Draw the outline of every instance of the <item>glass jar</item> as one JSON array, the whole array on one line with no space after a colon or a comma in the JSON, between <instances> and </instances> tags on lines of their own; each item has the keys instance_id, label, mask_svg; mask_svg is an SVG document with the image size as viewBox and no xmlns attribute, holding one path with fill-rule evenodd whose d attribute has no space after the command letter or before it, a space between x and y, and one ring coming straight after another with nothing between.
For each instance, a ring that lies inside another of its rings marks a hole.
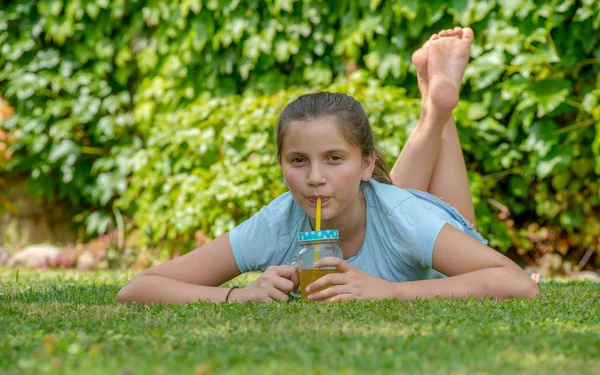
<instances>
[{"instance_id":1,"label":"glass jar","mask_svg":"<svg viewBox=\"0 0 600 375\"><path fill-rule=\"evenodd\" d=\"M299 252L297 258L297 264L299 269L300 295L302 299L306 300L308 296L305 290L307 286L326 274L341 272L334 267L327 267L315 268L314 263L318 260L329 257L344 258L339 243L339 234L338 230L323 230L321 231L301 232L298 234L299 246ZM326 286L314 291L313 293L326 288Z\"/></svg>"}]
</instances>

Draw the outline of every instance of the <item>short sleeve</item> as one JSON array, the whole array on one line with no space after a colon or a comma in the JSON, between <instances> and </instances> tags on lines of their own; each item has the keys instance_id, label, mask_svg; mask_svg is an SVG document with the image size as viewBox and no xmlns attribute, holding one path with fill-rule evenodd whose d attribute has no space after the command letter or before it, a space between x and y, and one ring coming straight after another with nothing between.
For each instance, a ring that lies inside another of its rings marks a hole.
<instances>
[{"instance_id":1,"label":"short sleeve","mask_svg":"<svg viewBox=\"0 0 600 375\"><path fill-rule=\"evenodd\" d=\"M404 246L404 250L415 264L420 267L433 268L432 263L432 255L435 242L439 233L446 222L426 208L422 201L415 197L411 197L399 203L394 210L395 218L397 221L396 228L398 235L402 240Z\"/></svg>"},{"instance_id":2,"label":"short sleeve","mask_svg":"<svg viewBox=\"0 0 600 375\"><path fill-rule=\"evenodd\" d=\"M278 246L278 237L272 234L267 208L263 207L260 211L244 222L230 231L229 238L235 260L241 273L260 270L265 271L271 264L274 255Z\"/></svg>"}]
</instances>

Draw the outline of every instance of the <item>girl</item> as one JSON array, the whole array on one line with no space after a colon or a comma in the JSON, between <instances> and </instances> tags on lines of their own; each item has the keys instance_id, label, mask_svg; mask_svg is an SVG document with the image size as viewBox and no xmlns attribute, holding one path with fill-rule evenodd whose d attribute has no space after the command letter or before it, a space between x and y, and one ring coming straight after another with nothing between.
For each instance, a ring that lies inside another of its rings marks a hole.
<instances>
[{"instance_id":1,"label":"girl","mask_svg":"<svg viewBox=\"0 0 600 375\"><path fill-rule=\"evenodd\" d=\"M511 260L487 246L485 241L471 226L475 219L463 157L451 112L457 103L460 84L470 53L473 30L457 28L434 34L426 44L413 55L423 101L421 117L389 175L381 155L375 148L369 122L359 103L351 97L338 93L318 93L301 96L287 106L278 118L276 132L278 158L289 193L283 194L232 231L183 256L142 272L118 293L118 301L177 303L207 300L216 302L273 301L287 300L289 293L298 288L298 271L291 264L298 250L297 233L315 228L316 200L322 198L322 229L338 229L344 259L324 258L315 267L334 266L342 272L321 277L306 289L309 293L323 286L329 287L310 296L312 300L327 301L378 299L426 299L436 297L532 297L538 294L537 285ZM217 287L242 273L253 270L265 271L256 281L241 289Z\"/></svg>"}]
</instances>

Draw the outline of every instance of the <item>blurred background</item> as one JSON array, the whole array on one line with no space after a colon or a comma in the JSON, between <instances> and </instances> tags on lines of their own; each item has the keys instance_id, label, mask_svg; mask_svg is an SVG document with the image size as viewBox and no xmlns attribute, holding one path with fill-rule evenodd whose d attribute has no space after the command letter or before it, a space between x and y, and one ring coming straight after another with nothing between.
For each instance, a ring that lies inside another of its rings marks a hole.
<instances>
[{"instance_id":1,"label":"blurred background","mask_svg":"<svg viewBox=\"0 0 600 375\"><path fill-rule=\"evenodd\" d=\"M600 265L600 2L591 0L467 0L445 1L197 0L51 0L2 2L0 18L0 266L95 269L118 268L142 269L189 251L236 226L285 190L276 160L273 136L277 115L289 101L302 94L319 90L344 91L362 102L391 167L419 115L420 102L411 54L435 32L456 26L472 27L476 36L456 115L476 209L478 229L490 240L490 245L528 268L535 269L547 276L597 278Z\"/></svg>"}]
</instances>

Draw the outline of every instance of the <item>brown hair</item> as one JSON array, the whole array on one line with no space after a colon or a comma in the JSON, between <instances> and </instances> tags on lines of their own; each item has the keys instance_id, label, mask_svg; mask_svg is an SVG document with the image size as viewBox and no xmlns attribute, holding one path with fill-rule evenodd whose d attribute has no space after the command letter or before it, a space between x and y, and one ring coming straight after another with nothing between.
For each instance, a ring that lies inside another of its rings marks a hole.
<instances>
[{"instance_id":1,"label":"brown hair","mask_svg":"<svg viewBox=\"0 0 600 375\"><path fill-rule=\"evenodd\" d=\"M351 96L342 93L321 92L302 95L287 105L278 117L276 129L277 153L278 160L281 161L281 153L284 137L291 123L297 121L306 121L329 117L333 117L341 129L343 135L347 141L359 147L363 156L367 157L374 151L376 158L373 179L386 184L392 184L383 154L379 150L374 141L371 127L368 119L360 103Z\"/></svg>"}]
</instances>

